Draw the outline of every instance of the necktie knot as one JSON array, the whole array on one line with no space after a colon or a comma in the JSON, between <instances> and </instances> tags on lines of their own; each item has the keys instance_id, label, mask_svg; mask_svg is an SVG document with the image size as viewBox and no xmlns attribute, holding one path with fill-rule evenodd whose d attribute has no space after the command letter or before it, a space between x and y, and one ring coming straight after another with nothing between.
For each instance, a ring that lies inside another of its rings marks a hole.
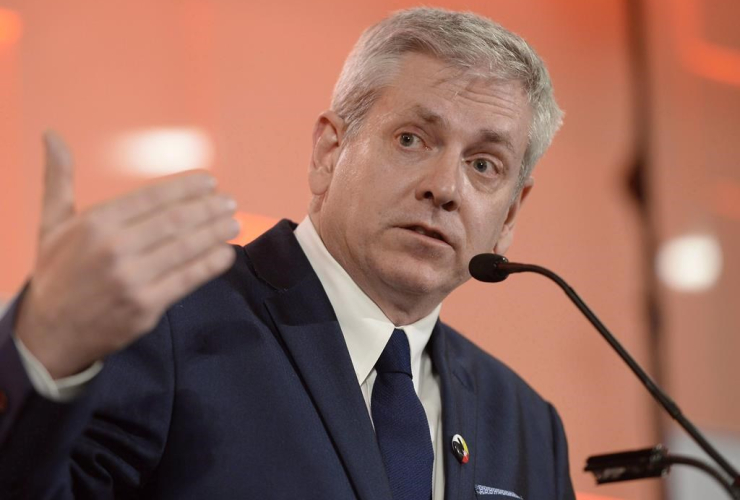
<instances>
[{"instance_id":1,"label":"necktie knot","mask_svg":"<svg viewBox=\"0 0 740 500\"><path fill-rule=\"evenodd\" d=\"M411 377L412 375L410 361L410 349L407 337L404 331L399 329L394 329L391 337L383 351L375 366L377 373L404 373Z\"/></svg>"}]
</instances>

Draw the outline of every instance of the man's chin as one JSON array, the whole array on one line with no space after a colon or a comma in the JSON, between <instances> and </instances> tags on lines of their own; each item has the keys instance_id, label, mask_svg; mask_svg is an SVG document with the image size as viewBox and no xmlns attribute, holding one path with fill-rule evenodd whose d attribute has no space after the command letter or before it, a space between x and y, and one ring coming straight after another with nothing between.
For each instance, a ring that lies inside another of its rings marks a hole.
<instances>
[{"instance_id":1,"label":"man's chin","mask_svg":"<svg viewBox=\"0 0 740 500\"><path fill-rule=\"evenodd\" d=\"M412 296L427 295L439 295L439 301L453 290L458 283L452 283L453 280L449 269L440 269L428 264L416 265L412 262L405 265L403 261L396 261L393 266L387 267L381 272L381 278L388 287L398 292Z\"/></svg>"}]
</instances>

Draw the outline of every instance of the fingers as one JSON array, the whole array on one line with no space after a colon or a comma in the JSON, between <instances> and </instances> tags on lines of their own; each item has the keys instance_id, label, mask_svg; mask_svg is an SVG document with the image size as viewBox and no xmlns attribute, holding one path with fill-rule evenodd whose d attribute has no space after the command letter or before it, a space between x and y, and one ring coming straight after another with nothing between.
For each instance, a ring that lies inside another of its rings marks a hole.
<instances>
[{"instance_id":1,"label":"fingers","mask_svg":"<svg viewBox=\"0 0 740 500\"><path fill-rule=\"evenodd\" d=\"M204 172L189 172L172 177L166 178L155 184L147 186L121 198L112 201L96 208L94 212L101 213L106 222L113 227L136 223L140 219L144 218L165 208L170 205L194 198L206 196L214 191L216 184L214 177Z\"/></svg>"},{"instance_id":2,"label":"fingers","mask_svg":"<svg viewBox=\"0 0 740 500\"><path fill-rule=\"evenodd\" d=\"M73 164L71 154L63 139L53 131L46 131L43 136L43 140L45 151L45 163L44 186L41 219L40 238L44 239L52 230L71 218L74 214Z\"/></svg>"},{"instance_id":3,"label":"fingers","mask_svg":"<svg viewBox=\"0 0 740 500\"><path fill-rule=\"evenodd\" d=\"M142 253L179 237L188 231L203 225L210 225L217 224L224 219L230 220L236 208L236 204L232 198L223 194L210 194L204 197L191 199L170 206L163 210L153 213L147 218L138 220L136 224L129 224L120 234L120 245L124 246L126 253L133 254Z\"/></svg>"},{"instance_id":4,"label":"fingers","mask_svg":"<svg viewBox=\"0 0 740 500\"><path fill-rule=\"evenodd\" d=\"M180 272L180 268L187 268L190 262L197 259L219 247L223 247L226 241L238 235L240 225L227 213L169 239L137 259L138 266L135 271L137 283L146 283L154 281L168 274ZM212 274L211 278L217 276Z\"/></svg>"}]
</instances>

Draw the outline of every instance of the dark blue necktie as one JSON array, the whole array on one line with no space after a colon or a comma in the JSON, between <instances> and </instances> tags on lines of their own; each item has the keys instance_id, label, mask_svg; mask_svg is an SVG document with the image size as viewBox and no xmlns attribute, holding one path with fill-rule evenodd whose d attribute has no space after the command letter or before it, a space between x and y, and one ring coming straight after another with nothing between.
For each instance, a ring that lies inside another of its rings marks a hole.
<instances>
[{"instance_id":1,"label":"dark blue necktie","mask_svg":"<svg viewBox=\"0 0 740 500\"><path fill-rule=\"evenodd\" d=\"M390 484L393 500L430 500L432 487L432 474L434 455L427 418L423 407L414 389L410 364L410 350L406 333L396 328L375 366L377 374L373 389L371 403L371 411L377 439Z\"/></svg>"}]
</instances>

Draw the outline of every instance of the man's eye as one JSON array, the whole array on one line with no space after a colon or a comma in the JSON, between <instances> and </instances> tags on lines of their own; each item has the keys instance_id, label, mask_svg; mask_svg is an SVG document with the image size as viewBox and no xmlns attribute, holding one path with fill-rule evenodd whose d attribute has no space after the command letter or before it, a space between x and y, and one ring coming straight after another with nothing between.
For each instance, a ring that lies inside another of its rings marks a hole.
<instances>
[{"instance_id":1,"label":"man's eye","mask_svg":"<svg viewBox=\"0 0 740 500\"><path fill-rule=\"evenodd\" d=\"M416 146L420 142L420 138L414 134L410 133L401 133L398 138L399 144L404 147L411 147Z\"/></svg>"},{"instance_id":2,"label":"man's eye","mask_svg":"<svg viewBox=\"0 0 740 500\"><path fill-rule=\"evenodd\" d=\"M472 165L474 169L480 173L495 173L495 165L489 160L484 159L480 158L472 161Z\"/></svg>"}]
</instances>

